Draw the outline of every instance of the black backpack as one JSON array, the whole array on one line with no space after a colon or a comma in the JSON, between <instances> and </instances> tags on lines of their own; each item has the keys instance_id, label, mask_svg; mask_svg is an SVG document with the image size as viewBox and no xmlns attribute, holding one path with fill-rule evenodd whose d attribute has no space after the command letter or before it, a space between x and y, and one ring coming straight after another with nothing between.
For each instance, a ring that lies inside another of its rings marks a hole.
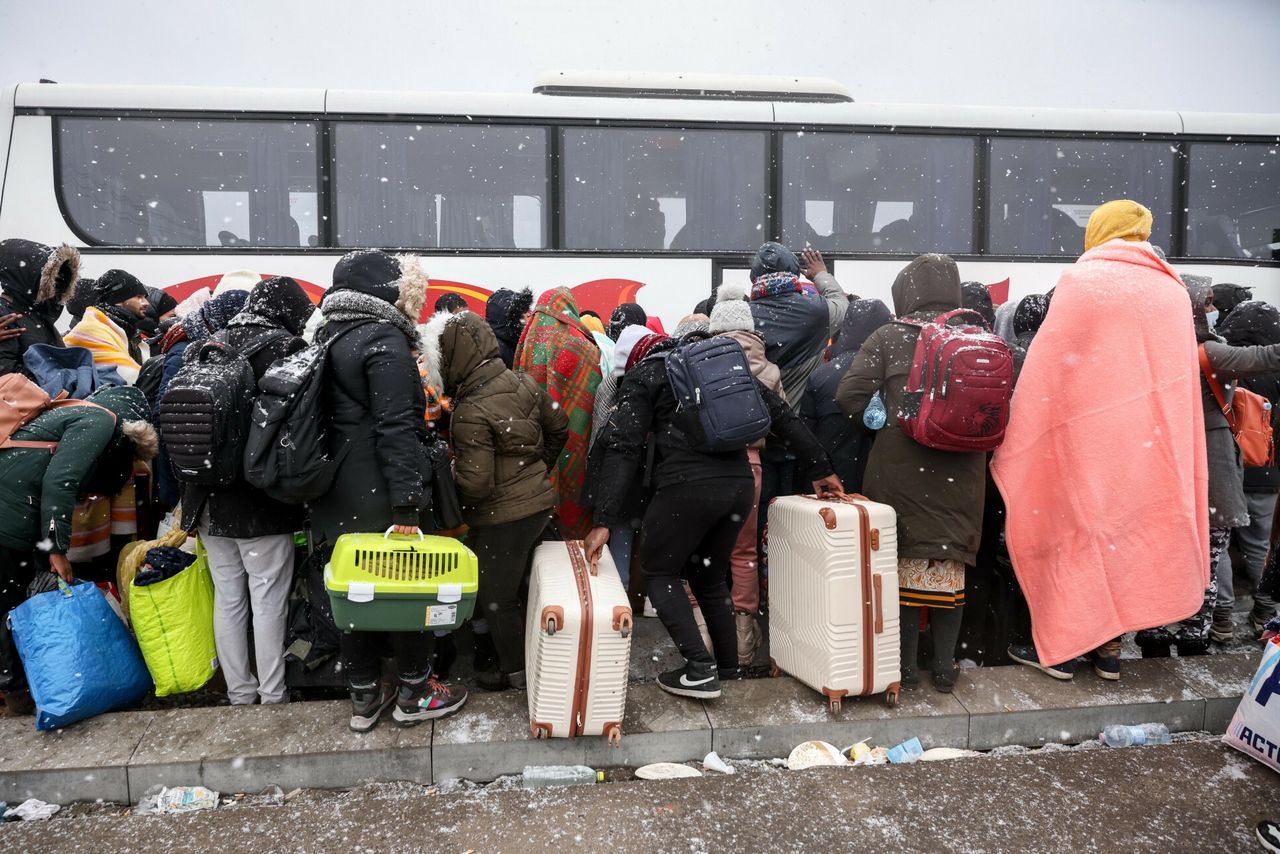
<instances>
[{"instance_id":1,"label":"black backpack","mask_svg":"<svg viewBox=\"0 0 1280 854\"><path fill-rule=\"evenodd\" d=\"M340 337L365 324L361 323L346 328L322 342L314 343L271 366L258 383L258 396L253 405L248 427L248 438L243 447L243 468L246 482L278 501L291 504L305 503L324 495L332 485L340 458L330 454L323 400L328 350Z\"/></svg>"},{"instance_id":2,"label":"black backpack","mask_svg":"<svg viewBox=\"0 0 1280 854\"><path fill-rule=\"evenodd\" d=\"M165 354L158 354L148 359L142 366L134 386L142 391L147 401L149 411L156 411L159 401L159 392L164 370Z\"/></svg>"},{"instance_id":3,"label":"black backpack","mask_svg":"<svg viewBox=\"0 0 1280 854\"><path fill-rule=\"evenodd\" d=\"M184 353L182 366L168 384L159 404L159 430L175 476L183 483L216 486L228 486L240 476L250 411L257 392L257 384L249 359L274 340L289 334L281 330L269 330L238 349L216 338L195 346Z\"/></svg>"},{"instance_id":4,"label":"black backpack","mask_svg":"<svg viewBox=\"0 0 1280 854\"><path fill-rule=\"evenodd\" d=\"M669 382L677 402L677 410L673 421L684 434L694 449L706 453L721 453L745 448L770 433L771 417L741 345L731 338L717 336L682 345L664 354Z\"/></svg>"}]
</instances>

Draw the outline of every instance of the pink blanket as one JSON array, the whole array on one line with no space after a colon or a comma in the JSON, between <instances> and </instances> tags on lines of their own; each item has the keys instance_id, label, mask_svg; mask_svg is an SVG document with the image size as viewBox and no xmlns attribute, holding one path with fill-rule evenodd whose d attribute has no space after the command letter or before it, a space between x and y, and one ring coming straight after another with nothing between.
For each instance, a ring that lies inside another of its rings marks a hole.
<instances>
[{"instance_id":1,"label":"pink blanket","mask_svg":"<svg viewBox=\"0 0 1280 854\"><path fill-rule=\"evenodd\" d=\"M1008 508L1006 536L1013 565L1030 607L1034 639L1042 663L1056 664L1087 652L1126 632L1176 622L1198 611L1209 578L1206 450L1196 348L1189 297L1178 275L1144 243L1116 239L1089 250L1059 278L1046 321L1036 335L1015 389L1006 440L994 457L991 469Z\"/></svg>"}]
</instances>

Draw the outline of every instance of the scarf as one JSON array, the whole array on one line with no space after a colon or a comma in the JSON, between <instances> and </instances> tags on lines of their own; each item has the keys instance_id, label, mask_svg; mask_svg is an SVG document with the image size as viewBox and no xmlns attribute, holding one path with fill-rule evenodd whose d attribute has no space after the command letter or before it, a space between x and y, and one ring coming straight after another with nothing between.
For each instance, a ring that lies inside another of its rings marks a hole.
<instances>
[{"instance_id":1,"label":"scarf","mask_svg":"<svg viewBox=\"0 0 1280 854\"><path fill-rule=\"evenodd\" d=\"M656 346L666 341L672 340L669 336L655 333L643 338L635 345L627 359L626 368L628 372L636 365L648 357Z\"/></svg>"},{"instance_id":2,"label":"scarf","mask_svg":"<svg viewBox=\"0 0 1280 854\"><path fill-rule=\"evenodd\" d=\"M796 274L788 272L775 272L763 275L753 280L751 295L751 300L765 299L792 293L810 294L817 295L818 291L814 285L799 278Z\"/></svg>"},{"instance_id":3,"label":"scarf","mask_svg":"<svg viewBox=\"0 0 1280 854\"><path fill-rule=\"evenodd\" d=\"M321 303L320 309L326 322L336 322L375 319L388 323L403 333L413 348L420 350L421 346L417 325L393 305L379 298L349 289L331 290L326 293Z\"/></svg>"},{"instance_id":4,"label":"scarf","mask_svg":"<svg viewBox=\"0 0 1280 854\"><path fill-rule=\"evenodd\" d=\"M127 333L98 307L89 307L81 320L64 338L65 346L84 347L92 353L95 367L114 367L125 382L131 384L136 381L141 365L131 356Z\"/></svg>"},{"instance_id":5,"label":"scarf","mask_svg":"<svg viewBox=\"0 0 1280 854\"><path fill-rule=\"evenodd\" d=\"M177 343L188 340L188 334L186 328L180 323L172 326L165 334L161 340L159 350L160 354L167 354Z\"/></svg>"}]
</instances>

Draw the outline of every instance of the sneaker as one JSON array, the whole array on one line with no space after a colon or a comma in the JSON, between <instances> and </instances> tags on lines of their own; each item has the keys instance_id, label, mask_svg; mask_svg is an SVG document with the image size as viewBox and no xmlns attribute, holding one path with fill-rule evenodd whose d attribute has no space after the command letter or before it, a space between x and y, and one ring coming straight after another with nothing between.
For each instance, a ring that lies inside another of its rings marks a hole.
<instances>
[{"instance_id":1,"label":"sneaker","mask_svg":"<svg viewBox=\"0 0 1280 854\"><path fill-rule=\"evenodd\" d=\"M756 615L746 612L735 612L735 620L737 636L737 658L739 666L748 666L754 661L756 654L762 643L762 634Z\"/></svg>"},{"instance_id":2,"label":"sneaker","mask_svg":"<svg viewBox=\"0 0 1280 854\"><path fill-rule=\"evenodd\" d=\"M1118 681L1120 677L1120 661L1118 655L1111 655L1095 650L1089 654L1095 673L1099 678L1110 681Z\"/></svg>"},{"instance_id":3,"label":"sneaker","mask_svg":"<svg viewBox=\"0 0 1280 854\"><path fill-rule=\"evenodd\" d=\"M1256 827L1256 835L1263 848L1270 852L1280 852L1280 823L1273 821L1262 821Z\"/></svg>"},{"instance_id":4,"label":"sneaker","mask_svg":"<svg viewBox=\"0 0 1280 854\"><path fill-rule=\"evenodd\" d=\"M1234 626L1230 618L1221 620L1215 619L1212 623L1209 632L1210 637L1212 641L1225 644L1233 641L1235 637Z\"/></svg>"},{"instance_id":5,"label":"sneaker","mask_svg":"<svg viewBox=\"0 0 1280 854\"><path fill-rule=\"evenodd\" d=\"M493 670L497 667L497 654L491 634L487 632L482 634L474 634L473 670L478 674Z\"/></svg>"},{"instance_id":6,"label":"sneaker","mask_svg":"<svg viewBox=\"0 0 1280 854\"><path fill-rule=\"evenodd\" d=\"M393 712L393 718L397 724L407 727L424 721L446 717L458 711L467 699L467 689L460 685L449 685L433 676L416 685L401 683Z\"/></svg>"},{"instance_id":7,"label":"sneaker","mask_svg":"<svg viewBox=\"0 0 1280 854\"><path fill-rule=\"evenodd\" d=\"M697 699L713 699L721 696L721 688L716 665L696 662L687 662L686 666L659 675L657 681L660 688L672 694Z\"/></svg>"},{"instance_id":8,"label":"sneaker","mask_svg":"<svg viewBox=\"0 0 1280 854\"><path fill-rule=\"evenodd\" d=\"M382 713L396 701L396 692L389 687L378 684L358 689L353 687L349 692L352 705L352 714L348 725L352 731L360 733L367 732L375 727Z\"/></svg>"},{"instance_id":9,"label":"sneaker","mask_svg":"<svg viewBox=\"0 0 1280 854\"><path fill-rule=\"evenodd\" d=\"M931 671L932 681L935 688L938 692L946 694L952 693L961 669L953 664L949 668Z\"/></svg>"},{"instance_id":10,"label":"sneaker","mask_svg":"<svg viewBox=\"0 0 1280 854\"><path fill-rule=\"evenodd\" d=\"M1011 645L1008 649L1008 656L1015 662L1035 668L1058 680L1069 681L1073 679L1076 666L1075 660L1073 660L1050 666L1042 664L1038 657L1038 653L1033 645Z\"/></svg>"}]
</instances>

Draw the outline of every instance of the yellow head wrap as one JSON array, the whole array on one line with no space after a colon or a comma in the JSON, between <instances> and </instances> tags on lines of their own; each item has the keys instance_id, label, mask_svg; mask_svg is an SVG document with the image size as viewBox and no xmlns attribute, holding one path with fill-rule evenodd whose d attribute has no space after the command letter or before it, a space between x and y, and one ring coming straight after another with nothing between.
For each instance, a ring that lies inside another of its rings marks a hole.
<instances>
[{"instance_id":1,"label":"yellow head wrap","mask_svg":"<svg viewBox=\"0 0 1280 854\"><path fill-rule=\"evenodd\" d=\"M1085 230L1084 249L1087 251L1112 239L1119 238L1130 241L1145 241L1150 237L1153 220L1152 212L1144 206L1132 200L1123 199L1108 202L1095 209L1091 215Z\"/></svg>"},{"instance_id":2,"label":"yellow head wrap","mask_svg":"<svg viewBox=\"0 0 1280 854\"><path fill-rule=\"evenodd\" d=\"M582 315L581 320L583 326L592 332L604 334L604 328L601 320L591 315Z\"/></svg>"}]
</instances>

